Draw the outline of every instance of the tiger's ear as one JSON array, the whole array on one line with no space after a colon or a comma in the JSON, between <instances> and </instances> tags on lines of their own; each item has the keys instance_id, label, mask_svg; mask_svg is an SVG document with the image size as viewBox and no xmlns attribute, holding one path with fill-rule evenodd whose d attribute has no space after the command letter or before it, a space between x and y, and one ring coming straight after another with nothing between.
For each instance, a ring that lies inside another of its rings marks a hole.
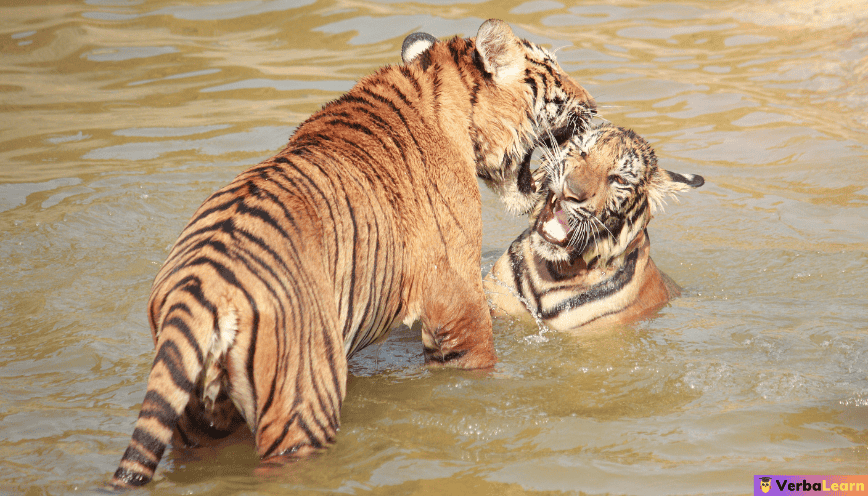
<instances>
[{"instance_id":1,"label":"tiger's ear","mask_svg":"<svg viewBox=\"0 0 868 496\"><path fill-rule=\"evenodd\" d=\"M682 174L657 168L652 175L648 192L652 213L662 209L663 204L665 204L665 198L670 196L677 199L676 194L687 190L690 188L696 188L701 187L704 183L704 179L702 176L693 174Z\"/></svg>"},{"instance_id":2,"label":"tiger's ear","mask_svg":"<svg viewBox=\"0 0 868 496\"><path fill-rule=\"evenodd\" d=\"M524 68L524 58L520 46L520 40L516 37L511 29L505 22L495 19L489 19L479 27L475 43L477 52L480 57L484 68L498 83L509 80L520 74Z\"/></svg>"},{"instance_id":3,"label":"tiger's ear","mask_svg":"<svg viewBox=\"0 0 868 496\"><path fill-rule=\"evenodd\" d=\"M683 184L693 188L697 188L704 185L704 179L702 176L693 174L681 174L676 172L659 169L657 171L668 176L669 180L673 182Z\"/></svg>"},{"instance_id":4,"label":"tiger's ear","mask_svg":"<svg viewBox=\"0 0 868 496\"><path fill-rule=\"evenodd\" d=\"M403 42L401 53L403 63L407 65L413 61L418 56L423 53L438 41L435 37L427 33L417 32L407 36Z\"/></svg>"}]
</instances>

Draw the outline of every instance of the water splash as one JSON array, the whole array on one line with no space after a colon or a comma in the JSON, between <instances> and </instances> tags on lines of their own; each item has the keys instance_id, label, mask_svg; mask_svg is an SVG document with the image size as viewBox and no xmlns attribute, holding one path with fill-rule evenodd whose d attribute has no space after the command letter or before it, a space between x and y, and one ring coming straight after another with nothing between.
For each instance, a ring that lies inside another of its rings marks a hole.
<instances>
[{"instance_id":1,"label":"water splash","mask_svg":"<svg viewBox=\"0 0 868 496\"><path fill-rule=\"evenodd\" d=\"M513 288L500 281L493 273L490 273L492 280L499 286L507 290L510 294L521 302L534 320L539 330L537 334L524 337L524 341L528 343L539 344L548 342L548 337L544 336L549 333L554 331L546 325L538 311L534 310L533 307L527 299L521 295Z\"/></svg>"}]
</instances>

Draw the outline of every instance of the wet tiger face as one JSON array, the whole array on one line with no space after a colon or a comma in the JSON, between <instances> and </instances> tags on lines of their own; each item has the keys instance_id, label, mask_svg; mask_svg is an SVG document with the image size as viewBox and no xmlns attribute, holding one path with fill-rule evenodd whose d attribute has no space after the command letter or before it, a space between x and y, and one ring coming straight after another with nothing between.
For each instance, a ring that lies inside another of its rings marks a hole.
<instances>
[{"instance_id":1,"label":"wet tiger face","mask_svg":"<svg viewBox=\"0 0 868 496\"><path fill-rule=\"evenodd\" d=\"M645 140L629 130L605 124L573 137L561 147L546 154L542 165L538 171L540 197L530 217L533 232L531 238L535 250L542 258L556 262L573 262L582 256L589 265L604 263L622 254L647 225L654 211L661 206L664 197L689 188L701 186L704 181L700 176L679 174L659 169L654 152Z\"/></svg>"}]
</instances>

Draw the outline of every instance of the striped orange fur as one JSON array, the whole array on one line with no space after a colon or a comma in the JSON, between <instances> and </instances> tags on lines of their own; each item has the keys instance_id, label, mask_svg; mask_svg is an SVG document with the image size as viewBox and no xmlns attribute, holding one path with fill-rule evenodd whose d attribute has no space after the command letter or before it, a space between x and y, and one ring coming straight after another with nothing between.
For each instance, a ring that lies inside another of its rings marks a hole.
<instances>
[{"instance_id":1,"label":"striped orange fur","mask_svg":"<svg viewBox=\"0 0 868 496\"><path fill-rule=\"evenodd\" d=\"M482 25L476 38L438 42L428 35L417 35L405 45L404 64L381 69L304 121L278 155L248 169L205 201L184 229L154 281L148 309L156 350L145 397L131 440L110 485L121 488L149 482L168 443L187 445L223 435L245 422L253 433L259 457L302 457L335 442L347 380L347 358L385 335L395 324L421 319L425 362L467 368L488 368L496 362L490 317L480 278L481 208L476 176L483 177L515 212L532 207L533 190L528 163L530 154L545 135L567 136L584 127L596 108L590 95L561 70L548 51L514 36L508 25L492 19Z\"/></svg>"}]
</instances>

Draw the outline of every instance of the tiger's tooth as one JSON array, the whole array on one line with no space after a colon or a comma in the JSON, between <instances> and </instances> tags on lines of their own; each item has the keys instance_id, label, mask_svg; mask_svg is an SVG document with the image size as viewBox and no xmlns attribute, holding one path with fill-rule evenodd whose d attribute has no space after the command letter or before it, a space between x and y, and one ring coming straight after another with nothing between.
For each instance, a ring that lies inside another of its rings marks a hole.
<instances>
[{"instance_id":1,"label":"tiger's tooth","mask_svg":"<svg viewBox=\"0 0 868 496\"><path fill-rule=\"evenodd\" d=\"M566 239L567 233L563 226L561 222L556 216L552 216L550 219L543 224L543 228L546 232L546 234L552 238L561 242Z\"/></svg>"}]
</instances>

